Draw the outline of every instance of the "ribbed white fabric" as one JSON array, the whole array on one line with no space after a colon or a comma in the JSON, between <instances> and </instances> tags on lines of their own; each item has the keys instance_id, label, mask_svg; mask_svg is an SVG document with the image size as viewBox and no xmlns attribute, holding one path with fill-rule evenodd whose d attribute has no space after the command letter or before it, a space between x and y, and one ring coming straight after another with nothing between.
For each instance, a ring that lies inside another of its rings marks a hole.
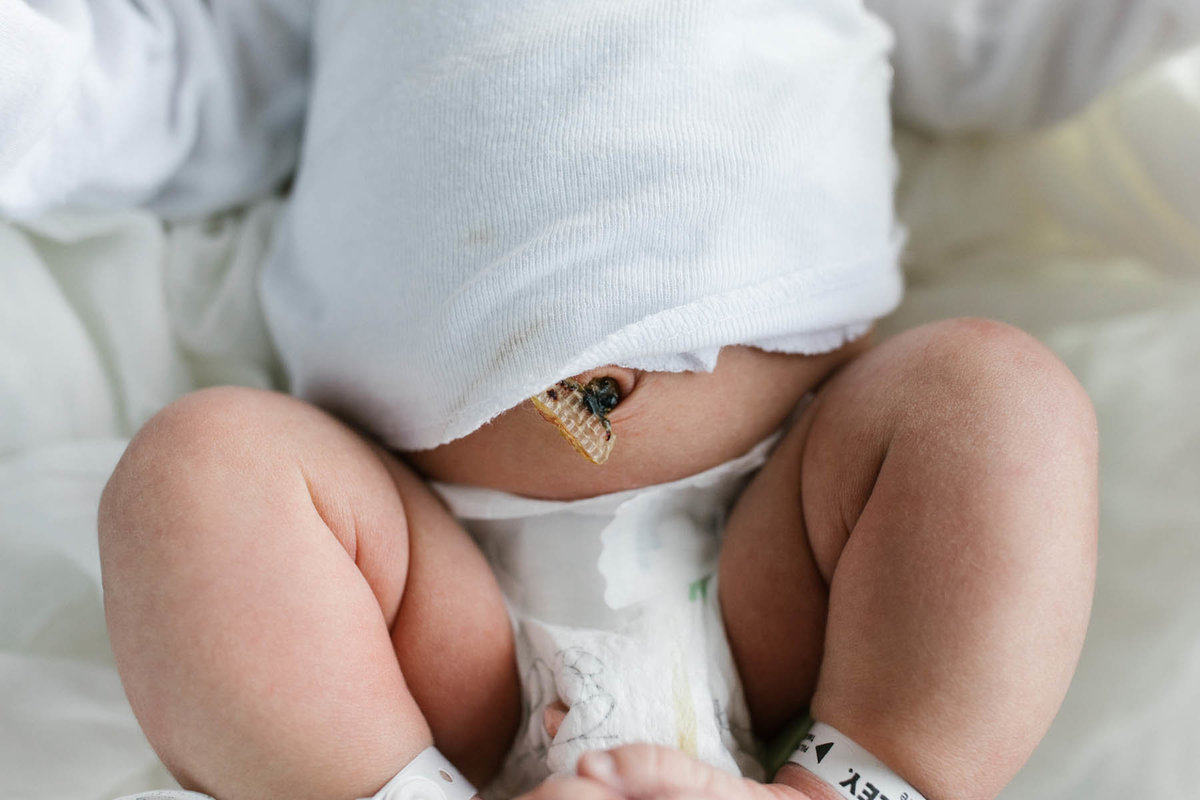
<instances>
[{"instance_id":1,"label":"ribbed white fabric","mask_svg":"<svg viewBox=\"0 0 1200 800\"><path fill-rule=\"evenodd\" d=\"M360 422L400 449L424 449L463 436L562 377L611 363L658 370L710 369L720 346L742 343L802 353L833 349L897 305L901 293L890 140L888 30L853 0L566 3L556 0L427 2L324 5L316 15L318 62L304 154L280 247L266 274L262 296L295 392Z\"/></svg>"},{"instance_id":2,"label":"ribbed white fabric","mask_svg":"<svg viewBox=\"0 0 1200 800\"><path fill-rule=\"evenodd\" d=\"M892 218L888 111L890 26L898 33L898 100L905 117L939 129L1005 128L1057 119L1162 49L1185 43L1200 31L1200 0L740 0L659 0L568 3L555 0L9 0L0 3L0 214L26 218L54 206L146 204L172 217L201 214L254 197L278 183L296 163L300 118L308 98L308 130L293 200L262 288L269 321L298 394L351 416L400 449L423 449L462 436L560 377L611 362L655 370L710 369L722 345L739 343L792 352L825 351L860 333L899 302L901 233ZM309 86L310 45L315 42L315 73Z\"/></svg>"}]
</instances>

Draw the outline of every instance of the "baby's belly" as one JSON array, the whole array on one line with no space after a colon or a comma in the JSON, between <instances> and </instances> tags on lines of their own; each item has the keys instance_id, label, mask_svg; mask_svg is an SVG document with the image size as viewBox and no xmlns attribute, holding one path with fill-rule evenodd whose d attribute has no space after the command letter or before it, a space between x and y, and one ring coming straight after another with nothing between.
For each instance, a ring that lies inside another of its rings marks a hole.
<instances>
[{"instance_id":1,"label":"baby's belly","mask_svg":"<svg viewBox=\"0 0 1200 800\"><path fill-rule=\"evenodd\" d=\"M617 439L611 457L601 466L582 457L527 400L468 436L433 449L403 454L406 460L428 478L444 482L482 486L532 497L561 500L574 499L676 480L739 457L781 425L802 398L834 370L869 346L865 337L838 350L815 356L769 353L750 347L724 347L713 373L639 372L622 368L601 368L582 375L582 381L609 374L621 382L622 400L608 416Z\"/></svg>"}]
</instances>

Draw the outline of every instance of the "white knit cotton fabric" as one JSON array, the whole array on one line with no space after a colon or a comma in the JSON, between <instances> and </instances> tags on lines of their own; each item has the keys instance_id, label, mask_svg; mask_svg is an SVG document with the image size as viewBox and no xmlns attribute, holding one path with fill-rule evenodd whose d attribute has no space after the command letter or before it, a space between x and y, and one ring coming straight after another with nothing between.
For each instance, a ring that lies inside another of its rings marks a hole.
<instances>
[{"instance_id":1,"label":"white knit cotton fabric","mask_svg":"<svg viewBox=\"0 0 1200 800\"><path fill-rule=\"evenodd\" d=\"M742 343L788 352L828 351L897 304L900 293L888 113L891 39L895 36L896 110L906 121L942 132L1011 129L1060 120L1139 65L1200 37L1200 0L301 0L0 0L0 215L27 219L55 207L146 205L170 218L207 214L269 192L300 162L292 202L262 289L270 324L298 394L348 415L399 449L425 449L461 436L563 376L612 362L652 370L711 369L721 346Z\"/></svg>"},{"instance_id":2,"label":"white knit cotton fabric","mask_svg":"<svg viewBox=\"0 0 1200 800\"><path fill-rule=\"evenodd\" d=\"M711 369L720 346L740 343L810 354L835 348L897 305L901 294L890 141L888 29L853 0L565 3L560 0L327 3L317 11L316 70L305 147L285 231L262 288L268 316L297 394L359 421L399 449L426 449L462 436L559 379L607 363L656 370Z\"/></svg>"}]
</instances>

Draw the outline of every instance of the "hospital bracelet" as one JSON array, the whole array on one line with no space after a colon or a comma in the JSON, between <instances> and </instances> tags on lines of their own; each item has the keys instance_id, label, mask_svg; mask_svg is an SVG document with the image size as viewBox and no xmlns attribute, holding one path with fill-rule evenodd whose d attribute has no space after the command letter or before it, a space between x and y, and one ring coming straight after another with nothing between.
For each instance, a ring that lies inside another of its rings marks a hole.
<instances>
[{"instance_id":1,"label":"hospital bracelet","mask_svg":"<svg viewBox=\"0 0 1200 800\"><path fill-rule=\"evenodd\" d=\"M846 736L830 726L817 721L801 742L789 761L807 769L832 787L847 800L926 800L922 795L874 756Z\"/></svg>"},{"instance_id":2,"label":"hospital bracelet","mask_svg":"<svg viewBox=\"0 0 1200 800\"><path fill-rule=\"evenodd\" d=\"M476 795L476 790L451 762L433 746L423 751L369 800L472 800Z\"/></svg>"}]
</instances>

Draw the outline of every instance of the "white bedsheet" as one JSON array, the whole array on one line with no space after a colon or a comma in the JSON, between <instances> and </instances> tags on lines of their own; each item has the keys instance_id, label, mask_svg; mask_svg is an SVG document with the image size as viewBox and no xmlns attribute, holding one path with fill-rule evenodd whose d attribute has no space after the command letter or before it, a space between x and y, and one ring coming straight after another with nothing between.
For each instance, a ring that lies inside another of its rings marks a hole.
<instances>
[{"instance_id":1,"label":"white bedsheet","mask_svg":"<svg viewBox=\"0 0 1200 800\"><path fill-rule=\"evenodd\" d=\"M933 318L975 313L1010 321L1032 331L1061 355L1089 389L1099 412L1102 437L1102 533L1099 583L1093 621L1076 681L1049 736L1004 797L1034 800L1123 800L1134 797L1195 800L1200 790L1200 552L1200 365L1200 50L1136 79L1071 124L1037 136L1009 140L936 142L902 135L901 211L912 228L907 302L884 326L885 334ZM167 229L143 213L48 218L22 228L0 222L0 798L10 800L100 800L172 783L143 738L122 694L104 632L94 520L98 493L131 433L157 409L194 386L223 382L273 386L279 375L254 302L253 282L278 206L268 201L247 212Z\"/></svg>"}]
</instances>

